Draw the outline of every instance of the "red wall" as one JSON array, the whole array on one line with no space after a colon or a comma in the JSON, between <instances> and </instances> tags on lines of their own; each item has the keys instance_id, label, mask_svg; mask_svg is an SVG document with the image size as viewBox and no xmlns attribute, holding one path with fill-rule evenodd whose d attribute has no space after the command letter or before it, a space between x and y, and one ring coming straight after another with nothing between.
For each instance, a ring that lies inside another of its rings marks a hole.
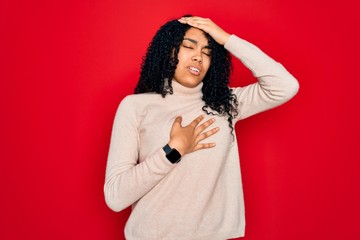
<instances>
[{"instance_id":1,"label":"red wall","mask_svg":"<svg viewBox=\"0 0 360 240\"><path fill-rule=\"evenodd\" d=\"M357 239L360 234L359 226L360 204L359 186L360 182L359 143L359 83L359 4L357 0L329 1L248 0L166 1L124 1L104 0L82 1L21 1L1 0L0 5L0 44L1 48L0 85L0 140L0 239L123 239L123 230L129 211L118 213L111 212L104 203L103 190L104 174L113 118L118 104L125 95L132 93L139 74L139 65L148 43L160 25L171 18L190 13L211 18L226 30L252 42L283 64L300 81L300 92L292 101L278 108L245 120L237 125L245 194L247 225L245 239L259 240L274 239ZM239 86L255 81L249 72L234 58L235 72L231 84Z\"/></svg>"}]
</instances>

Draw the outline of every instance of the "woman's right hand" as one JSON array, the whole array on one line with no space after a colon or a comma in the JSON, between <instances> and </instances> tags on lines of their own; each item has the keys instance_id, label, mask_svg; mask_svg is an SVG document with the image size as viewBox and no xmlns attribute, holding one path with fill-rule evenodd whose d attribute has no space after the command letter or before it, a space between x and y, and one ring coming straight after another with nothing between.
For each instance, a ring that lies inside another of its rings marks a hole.
<instances>
[{"instance_id":1,"label":"woman's right hand","mask_svg":"<svg viewBox=\"0 0 360 240\"><path fill-rule=\"evenodd\" d=\"M182 117L180 116L177 117L174 122L170 134L170 140L168 144L171 148L175 148L182 156L189 153L202 149L210 148L215 147L216 143L199 143L203 140L213 135L219 131L219 128L217 127L207 131L203 131L216 121L213 117L200 125L198 124L204 119L205 115L201 115L196 118L188 125L184 127L181 126L182 121Z\"/></svg>"},{"instance_id":2,"label":"woman's right hand","mask_svg":"<svg viewBox=\"0 0 360 240\"><path fill-rule=\"evenodd\" d=\"M229 37L231 35L230 34L226 32L220 27L216 24L210 19L209 18L205 18L194 16L190 16L192 17L183 17L177 20L181 23L186 24L199 29L207 33L218 43L222 45L224 45Z\"/></svg>"}]
</instances>

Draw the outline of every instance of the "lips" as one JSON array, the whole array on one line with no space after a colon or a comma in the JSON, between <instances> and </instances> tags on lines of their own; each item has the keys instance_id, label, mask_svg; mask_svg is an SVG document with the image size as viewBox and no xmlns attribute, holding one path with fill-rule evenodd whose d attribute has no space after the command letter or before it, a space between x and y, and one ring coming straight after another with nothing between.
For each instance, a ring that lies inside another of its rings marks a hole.
<instances>
[{"instance_id":1,"label":"lips","mask_svg":"<svg viewBox=\"0 0 360 240\"><path fill-rule=\"evenodd\" d=\"M188 68L189 72L192 74L197 76L200 75L201 69L197 67L191 66L189 67Z\"/></svg>"}]
</instances>

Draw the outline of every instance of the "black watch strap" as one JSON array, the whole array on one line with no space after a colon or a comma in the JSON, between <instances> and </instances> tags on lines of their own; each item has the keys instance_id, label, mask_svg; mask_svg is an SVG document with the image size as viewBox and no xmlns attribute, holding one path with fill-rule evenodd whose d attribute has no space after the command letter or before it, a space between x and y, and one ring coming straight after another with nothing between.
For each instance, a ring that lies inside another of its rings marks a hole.
<instances>
[{"instance_id":1,"label":"black watch strap","mask_svg":"<svg viewBox=\"0 0 360 240\"><path fill-rule=\"evenodd\" d=\"M163 148L164 151L166 155L166 158L173 164L174 164L178 163L181 159L181 154L174 148L173 150L167 143Z\"/></svg>"}]
</instances>

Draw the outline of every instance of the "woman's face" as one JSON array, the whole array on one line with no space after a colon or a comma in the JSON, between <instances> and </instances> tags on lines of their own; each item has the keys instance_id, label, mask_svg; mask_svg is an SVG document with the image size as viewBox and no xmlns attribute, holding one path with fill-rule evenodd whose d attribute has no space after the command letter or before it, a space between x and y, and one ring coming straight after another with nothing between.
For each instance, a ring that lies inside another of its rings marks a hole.
<instances>
[{"instance_id":1,"label":"woman's face","mask_svg":"<svg viewBox=\"0 0 360 240\"><path fill-rule=\"evenodd\" d=\"M178 53L178 59L179 61L176 68L174 76L174 80L178 82L183 86L192 88L197 86L202 81L206 74L210 66L211 60L211 52L208 45L208 41L203 31L196 28L190 28L186 33L183 40Z\"/></svg>"}]
</instances>

